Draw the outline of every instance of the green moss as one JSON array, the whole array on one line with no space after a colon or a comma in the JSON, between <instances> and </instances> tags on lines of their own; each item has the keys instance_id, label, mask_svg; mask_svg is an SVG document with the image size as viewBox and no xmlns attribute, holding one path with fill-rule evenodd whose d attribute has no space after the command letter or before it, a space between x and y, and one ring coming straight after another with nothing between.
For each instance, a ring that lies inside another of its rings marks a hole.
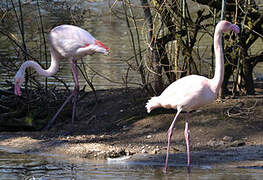
<instances>
[{"instance_id":1,"label":"green moss","mask_svg":"<svg viewBox=\"0 0 263 180\"><path fill-rule=\"evenodd\" d=\"M25 121L26 125L31 126L33 126L33 121L32 114L30 113L25 117Z\"/></svg>"}]
</instances>

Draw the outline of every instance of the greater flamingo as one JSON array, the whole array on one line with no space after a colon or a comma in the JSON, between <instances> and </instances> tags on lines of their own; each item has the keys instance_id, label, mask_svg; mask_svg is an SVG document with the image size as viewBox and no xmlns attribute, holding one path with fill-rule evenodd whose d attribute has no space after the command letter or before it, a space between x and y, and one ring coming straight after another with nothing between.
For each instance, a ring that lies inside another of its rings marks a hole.
<instances>
[{"instance_id":1,"label":"greater flamingo","mask_svg":"<svg viewBox=\"0 0 263 180\"><path fill-rule=\"evenodd\" d=\"M97 40L88 32L76 26L70 25L61 25L52 29L49 35L49 40L51 59L51 63L50 67L45 71L39 64L34 61L27 61L23 63L16 74L14 78L15 86L14 90L16 95L21 96L21 92L20 88L24 81L24 77L26 68L31 67L35 69L39 75L48 77L54 75L58 70L60 61L63 59L69 59L72 66L73 77L75 85L73 91L50 121L44 129L49 129L53 123L56 118L63 108L70 100L73 96L72 122L73 126L75 116L76 106L77 99L79 90L78 73L77 66L77 59L78 59L87 55L91 55L97 52L107 55L109 54L109 48L101 42Z\"/></svg>"},{"instance_id":2,"label":"greater flamingo","mask_svg":"<svg viewBox=\"0 0 263 180\"><path fill-rule=\"evenodd\" d=\"M182 78L174 82L165 89L160 96L153 97L148 101L146 105L147 111L149 113L154 109L159 107L177 109L177 112L173 121L168 131L168 140L166 160L165 162L164 171L165 172L167 171L170 146L170 143L175 123L178 116L182 110L186 111L185 136L187 151L187 159L188 171L190 171L190 159L189 136L188 129L189 113L190 111L213 102L217 95L222 84L224 76L224 62L222 42L222 32L228 32L232 30L236 33L239 33L239 27L227 21L223 20L218 23L215 29L214 38L214 49L216 58L215 73L213 79L209 79L205 77L197 75L190 75Z\"/></svg>"}]
</instances>

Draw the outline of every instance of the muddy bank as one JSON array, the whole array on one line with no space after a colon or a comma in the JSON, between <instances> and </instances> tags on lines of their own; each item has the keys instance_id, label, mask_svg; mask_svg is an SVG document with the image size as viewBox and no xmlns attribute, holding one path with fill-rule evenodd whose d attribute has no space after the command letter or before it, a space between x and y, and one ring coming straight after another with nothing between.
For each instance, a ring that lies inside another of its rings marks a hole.
<instances>
[{"instance_id":1,"label":"muddy bank","mask_svg":"<svg viewBox=\"0 0 263 180\"><path fill-rule=\"evenodd\" d=\"M90 103L90 99L87 95L78 105L78 118L74 126L74 134L67 135L71 127L70 121L71 117L69 112L63 112L58 118L55 125L49 131L23 132L0 132L0 146L7 148L12 148L24 153L43 153L63 155L70 157L76 157L96 159L112 159L124 156L131 156L127 160L134 163L144 163L150 162L157 165L163 165L167 142L167 131L172 121L175 114L175 110L156 109L151 114L147 114L144 107L148 97L137 89L116 89L114 90L102 91L98 92L99 102L95 104ZM190 116L190 147L192 152L191 157L193 166L208 165L215 165L227 163L238 163L238 166L263 166L261 162L263 157L263 122L263 99L261 95L242 97L238 99L228 99L214 103L197 111L193 111ZM186 160L184 134L184 120L185 114L182 113L176 126L172 141L170 161L172 166L182 166L186 164Z\"/></svg>"}]
</instances>

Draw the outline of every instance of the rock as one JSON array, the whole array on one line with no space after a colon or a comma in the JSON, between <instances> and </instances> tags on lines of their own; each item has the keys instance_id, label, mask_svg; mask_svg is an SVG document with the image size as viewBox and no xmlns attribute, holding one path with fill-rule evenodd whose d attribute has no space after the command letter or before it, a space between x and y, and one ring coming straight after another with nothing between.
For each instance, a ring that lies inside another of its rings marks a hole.
<instances>
[{"instance_id":1,"label":"rock","mask_svg":"<svg viewBox=\"0 0 263 180\"><path fill-rule=\"evenodd\" d=\"M148 136L145 138L149 139L153 136L149 135L146 135Z\"/></svg>"},{"instance_id":2,"label":"rock","mask_svg":"<svg viewBox=\"0 0 263 180\"><path fill-rule=\"evenodd\" d=\"M147 153L148 152L144 149L143 148L141 152L143 153Z\"/></svg>"},{"instance_id":3,"label":"rock","mask_svg":"<svg viewBox=\"0 0 263 180\"><path fill-rule=\"evenodd\" d=\"M241 139L244 141L247 141L248 139L249 138L245 137Z\"/></svg>"},{"instance_id":4,"label":"rock","mask_svg":"<svg viewBox=\"0 0 263 180\"><path fill-rule=\"evenodd\" d=\"M225 144L224 141L221 140L216 143L217 146L221 146Z\"/></svg>"},{"instance_id":5,"label":"rock","mask_svg":"<svg viewBox=\"0 0 263 180\"><path fill-rule=\"evenodd\" d=\"M136 153L130 151L126 151L126 156L130 156Z\"/></svg>"},{"instance_id":6,"label":"rock","mask_svg":"<svg viewBox=\"0 0 263 180\"><path fill-rule=\"evenodd\" d=\"M224 136L222 140L227 142L231 142L233 139L233 137L228 136Z\"/></svg>"},{"instance_id":7,"label":"rock","mask_svg":"<svg viewBox=\"0 0 263 180\"><path fill-rule=\"evenodd\" d=\"M237 141L233 141L230 145L232 147L237 147L244 146L246 143L244 141L240 140L235 140Z\"/></svg>"},{"instance_id":8,"label":"rock","mask_svg":"<svg viewBox=\"0 0 263 180\"><path fill-rule=\"evenodd\" d=\"M209 140L207 143L207 145L212 147L216 146L216 141L214 140Z\"/></svg>"},{"instance_id":9,"label":"rock","mask_svg":"<svg viewBox=\"0 0 263 180\"><path fill-rule=\"evenodd\" d=\"M211 140L209 141L208 141L207 145L213 147L223 146L225 144L224 141L220 140L221 141Z\"/></svg>"},{"instance_id":10,"label":"rock","mask_svg":"<svg viewBox=\"0 0 263 180\"><path fill-rule=\"evenodd\" d=\"M159 150L160 149L155 148L157 149L152 150L152 154L158 154Z\"/></svg>"},{"instance_id":11,"label":"rock","mask_svg":"<svg viewBox=\"0 0 263 180\"><path fill-rule=\"evenodd\" d=\"M175 152L184 152L186 150L186 146L182 145L173 145L175 146L171 147L171 150Z\"/></svg>"}]
</instances>

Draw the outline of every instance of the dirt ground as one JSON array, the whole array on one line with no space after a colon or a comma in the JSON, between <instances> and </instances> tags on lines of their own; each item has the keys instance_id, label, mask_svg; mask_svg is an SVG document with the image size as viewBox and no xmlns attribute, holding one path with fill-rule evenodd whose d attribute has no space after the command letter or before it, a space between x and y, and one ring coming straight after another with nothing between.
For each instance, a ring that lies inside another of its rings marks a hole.
<instances>
[{"instance_id":1,"label":"dirt ground","mask_svg":"<svg viewBox=\"0 0 263 180\"><path fill-rule=\"evenodd\" d=\"M96 91L99 99L96 104L90 102L96 102L92 93L88 95L78 103L77 119L74 125L74 132L70 135L71 125L71 111L63 113L56 119L56 123L49 131L19 132L0 132L0 147L14 150L25 153L43 153L63 155L70 157L93 158L98 159L117 158L126 155L126 156L149 155L148 157L153 157L166 154L167 137L167 131L175 115L175 110L157 109L148 114L144 106L149 98L141 89L115 89L109 90ZM263 95L259 94L252 96L239 97L236 99L227 98L221 101L216 101L212 104L196 111L191 112L190 117L190 148L192 152L226 151L243 148L248 148L247 152L252 152L249 148L254 147L260 147L255 150L262 160L263 156L263 151L261 147L263 143ZM184 136L185 113L181 113L176 125L172 140L171 154L177 155L186 151Z\"/></svg>"}]
</instances>

